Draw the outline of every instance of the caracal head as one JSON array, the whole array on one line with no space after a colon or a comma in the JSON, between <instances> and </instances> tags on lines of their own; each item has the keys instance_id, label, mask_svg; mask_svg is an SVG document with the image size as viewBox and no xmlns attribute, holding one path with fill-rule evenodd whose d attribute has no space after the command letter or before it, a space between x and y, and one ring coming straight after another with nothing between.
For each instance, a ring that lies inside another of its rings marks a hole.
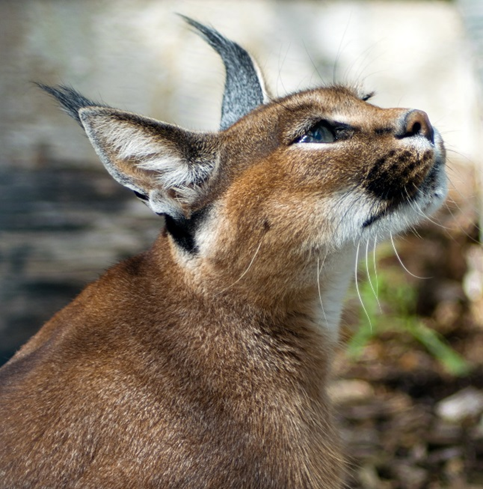
<instances>
[{"instance_id":1,"label":"caracal head","mask_svg":"<svg viewBox=\"0 0 483 489\"><path fill-rule=\"evenodd\" d=\"M351 88L336 86L308 90L271 100L256 64L244 50L215 31L193 21L188 20L220 54L225 63L227 74L220 132L211 133L192 132L170 124L95 103L66 87L43 87L58 99L71 115L80 122L105 167L118 182L134 191L155 213L164 216L174 255L186 267L219 278L220 284L235 281L253 288L255 281L261 288L280 287L288 294L314 279L313 269L322 259L330 265L331 257L354 250L358 243L385 239L416 224L440 206L446 194L445 153L441 137L424 112L410 109L383 109L369 103L369 96Z\"/></svg>"}]
</instances>

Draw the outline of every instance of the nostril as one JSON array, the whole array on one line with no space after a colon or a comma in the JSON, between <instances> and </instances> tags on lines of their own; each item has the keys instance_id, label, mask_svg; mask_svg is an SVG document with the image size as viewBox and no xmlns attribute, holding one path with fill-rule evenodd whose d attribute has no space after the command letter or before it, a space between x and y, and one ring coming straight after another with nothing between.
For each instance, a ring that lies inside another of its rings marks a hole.
<instances>
[{"instance_id":1,"label":"nostril","mask_svg":"<svg viewBox=\"0 0 483 489\"><path fill-rule=\"evenodd\" d=\"M412 135L416 135L420 133L422 129L421 123L419 122L415 122L411 128L410 127L409 131Z\"/></svg>"},{"instance_id":2,"label":"nostril","mask_svg":"<svg viewBox=\"0 0 483 489\"><path fill-rule=\"evenodd\" d=\"M430 142L434 143L434 130L430 122L428 115L424 111L418 110L412 110L405 114L403 121L403 126L402 131L401 138L417 136L422 136L429 140Z\"/></svg>"}]
</instances>

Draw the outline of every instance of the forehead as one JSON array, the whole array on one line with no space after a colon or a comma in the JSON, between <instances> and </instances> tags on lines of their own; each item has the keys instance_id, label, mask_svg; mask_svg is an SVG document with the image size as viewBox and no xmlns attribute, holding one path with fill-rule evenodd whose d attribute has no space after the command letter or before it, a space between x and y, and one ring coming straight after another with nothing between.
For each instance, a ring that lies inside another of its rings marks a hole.
<instances>
[{"instance_id":1,"label":"forehead","mask_svg":"<svg viewBox=\"0 0 483 489\"><path fill-rule=\"evenodd\" d=\"M290 95L279 101L287 111L294 113L315 111L319 112L322 111L327 114L350 112L367 109L370 105L365 101L371 96L359 90L340 86L326 87L308 90Z\"/></svg>"}]
</instances>

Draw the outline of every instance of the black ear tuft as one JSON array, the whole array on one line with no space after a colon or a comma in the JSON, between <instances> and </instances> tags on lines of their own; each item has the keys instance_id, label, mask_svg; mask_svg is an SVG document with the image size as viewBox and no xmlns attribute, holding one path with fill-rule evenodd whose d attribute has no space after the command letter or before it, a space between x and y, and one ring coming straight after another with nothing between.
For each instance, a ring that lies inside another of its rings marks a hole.
<instances>
[{"instance_id":1,"label":"black ear tuft","mask_svg":"<svg viewBox=\"0 0 483 489\"><path fill-rule=\"evenodd\" d=\"M222 36L219 32L183 15L179 14L188 24L195 28L208 43L215 49L222 59L225 66L226 73L225 88L223 100L220 130L226 129L252 110L264 103L265 97L263 83L251 57L244 49L234 42Z\"/></svg>"},{"instance_id":2,"label":"black ear tuft","mask_svg":"<svg viewBox=\"0 0 483 489\"><path fill-rule=\"evenodd\" d=\"M104 104L92 101L88 99L72 88L65 86L52 87L37 82L36 85L54 97L61 105L64 110L82 126L79 114L79 110L85 107L109 107Z\"/></svg>"}]
</instances>

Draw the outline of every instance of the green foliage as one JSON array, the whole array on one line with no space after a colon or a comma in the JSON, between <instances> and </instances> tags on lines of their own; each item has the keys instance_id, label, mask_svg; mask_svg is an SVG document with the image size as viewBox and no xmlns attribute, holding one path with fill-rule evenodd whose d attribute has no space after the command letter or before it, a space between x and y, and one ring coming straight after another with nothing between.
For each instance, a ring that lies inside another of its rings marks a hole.
<instances>
[{"instance_id":1,"label":"green foliage","mask_svg":"<svg viewBox=\"0 0 483 489\"><path fill-rule=\"evenodd\" d=\"M350 357L359 358L368 342L384 334L391 333L397 335L409 335L420 343L443 367L449 373L456 376L463 376L469 373L470 366L448 343L439 333L425 325L420 317L415 314L416 290L408 284L401 270L379 268L377 272L370 280L360 281L358 286L362 302L360 326L349 342L347 350ZM372 264L367 267L374 269Z\"/></svg>"}]
</instances>

